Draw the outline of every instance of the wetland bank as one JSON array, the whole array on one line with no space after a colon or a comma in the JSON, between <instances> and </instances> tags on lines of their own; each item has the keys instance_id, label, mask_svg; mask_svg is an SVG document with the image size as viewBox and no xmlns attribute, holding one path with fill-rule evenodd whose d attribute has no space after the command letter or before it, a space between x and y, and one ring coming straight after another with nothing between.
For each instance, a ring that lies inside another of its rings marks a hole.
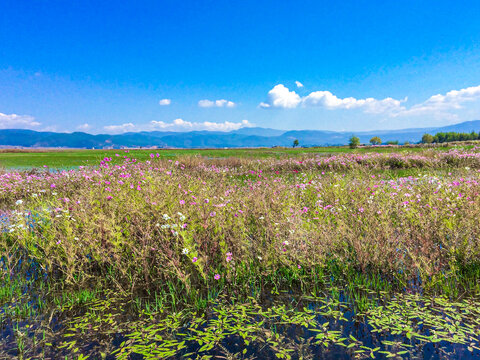
<instances>
[{"instance_id":1,"label":"wetland bank","mask_svg":"<svg viewBox=\"0 0 480 360\"><path fill-rule=\"evenodd\" d=\"M260 156L210 158L181 156L170 159L154 153L138 160L132 153L119 151L88 166L62 171L4 171L0 176L1 197L0 358L37 359L143 359L164 358L233 359L428 358L433 359L480 358L480 248L478 220L480 213L480 148L448 148L382 152L298 153L278 157Z\"/></svg>"}]
</instances>

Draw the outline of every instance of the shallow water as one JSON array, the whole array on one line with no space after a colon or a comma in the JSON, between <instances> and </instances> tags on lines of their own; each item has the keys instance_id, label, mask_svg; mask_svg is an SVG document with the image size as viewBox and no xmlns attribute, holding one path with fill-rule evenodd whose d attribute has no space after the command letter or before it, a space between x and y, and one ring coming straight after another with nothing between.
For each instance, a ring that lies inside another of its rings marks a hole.
<instances>
[{"instance_id":1,"label":"shallow water","mask_svg":"<svg viewBox=\"0 0 480 360\"><path fill-rule=\"evenodd\" d=\"M406 295L391 299L371 299L377 306L361 311L355 308L355 303L342 292L339 297L301 298L289 295L278 296L263 304L241 304L233 305L226 303L213 304L206 313L188 315L180 320L155 314L141 317L135 317L119 310L119 305L106 299L86 307L82 307L51 316L41 315L19 320L5 318L5 310L0 311L0 358L14 357L19 355L18 345L19 333L24 333L24 342L30 346L30 356L56 358L72 355L73 351L99 359L102 352L106 354L106 359L122 358L113 352L123 349L128 359L144 359L154 357L178 359L190 358L194 355L206 355L220 358L229 354L241 354L243 358L277 359L279 354L288 354L293 359L307 358L316 359L350 359L354 357L383 359L389 357L394 358L451 359L480 358L480 302L473 300L454 303L442 298L427 298L417 295ZM31 343L45 329L48 333L48 345L34 347ZM50 313L44 309L43 314Z\"/></svg>"}]
</instances>

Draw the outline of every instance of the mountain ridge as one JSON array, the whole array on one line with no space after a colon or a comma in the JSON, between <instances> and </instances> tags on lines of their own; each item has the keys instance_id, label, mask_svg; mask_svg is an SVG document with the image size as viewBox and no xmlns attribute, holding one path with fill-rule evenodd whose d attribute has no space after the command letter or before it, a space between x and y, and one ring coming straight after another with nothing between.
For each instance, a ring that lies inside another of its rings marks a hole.
<instances>
[{"instance_id":1,"label":"mountain ridge","mask_svg":"<svg viewBox=\"0 0 480 360\"><path fill-rule=\"evenodd\" d=\"M51 148L109 148L132 147L185 148L221 148L291 146L294 140L298 139L301 146L317 146L346 145L351 135L357 135L362 143L367 143L372 136L379 136L384 142L397 140L401 143L408 141L413 143L419 142L424 133L434 134L438 132L463 132L480 131L480 120L473 120L446 126L423 128L412 128L393 130L345 131L311 130L282 130L257 127L243 128L229 132L207 131L174 132L170 131L154 131L130 132L116 135L104 134L90 134L83 132L62 133L58 132L44 132L22 129L6 129L0 130L0 146L4 147Z\"/></svg>"}]
</instances>

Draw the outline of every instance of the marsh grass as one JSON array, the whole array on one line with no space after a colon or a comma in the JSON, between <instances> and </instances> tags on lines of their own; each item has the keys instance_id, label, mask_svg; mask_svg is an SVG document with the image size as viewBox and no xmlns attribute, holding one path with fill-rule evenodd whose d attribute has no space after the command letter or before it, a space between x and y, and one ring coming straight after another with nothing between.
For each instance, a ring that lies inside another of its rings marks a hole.
<instances>
[{"instance_id":1,"label":"marsh grass","mask_svg":"<svg viewBox=\"0 0 480 360\"><path fill-rule=\"evenodd\" d=\"M307 148L260 148L216 149L161 149L101 150L69 149L0 149L0 167L7 169L17 169L27 170L33 168L43 169L45 166L52 169L67 169L96 165L105 157L111 157L114 162L120 162L124 156L132 157L142 161L148 160L151 153L158 153L161 159L173 159L193 157L205 160L218 159L258 159L315 156L322 156L349 153L357 154L374 153L422 152L426 149L435 149L441 151L447 151L453 148L470 148L478 146L478 142L460 142L458 143L399 146L363 147L353 150L346 146L313 147Z\"/></svg>"},{"instance_id":2,"label":"marsh grass","mask_svg":"<svg viewBox=\"0 0 480 360\"><path fill-rule=\"evenodd\" d=\"M413 346L418 351L418 343L402 345L401 336L430 343L457 344L451 350L473 353L479 349L472 337L478 336L479 324L469 320L480 293L479 235L480 153L476 148L443 152L430 148L419 153L355 154L315 157L253 159L239 158L209 159L186 157L171 161L153 155L143 162L130 157L117 164L107 156L99 166L51 173L47 171L5 173L0 176L2 191L0 199L6 221L2 221L0 239L1 321L12 333L3 340L5 349L15 344L14 357L48 352L76 358L93 354L123 358L135 353L148 356L214 356L217 352L246 359L266 349L265 357L289 358L299 351L309 354L315 349L338 345L341 356L401 356ZM395 317L428 316L433 326L452 309L467 309L455 329L443 322L435 339L408 321L408 333L381 319ZM353 332L324 327L325 319L350 324L363 317L370 324L380 324L391 345L369 346ZM306 300L321 303L333 311L321 321L310 309L297 306ZM244 353L225 345L230 336L242 347L253 345ZM436 298L444 301L437 312L424 312L424 303L436 307ZM455 333L454 341L448 340L444 328ZM384 303L403 304L394 309ZM419 313L404 312L413 306ZM192 327L198 317L204 322ZM401 296L418 296L415 301ZM295 332L286 324L297 325ZM243 334L249 328L255 335ZM317 334L308 338L308 330ZM336 303L335 311L327 304Z\"/></svg>"}]
</instances>

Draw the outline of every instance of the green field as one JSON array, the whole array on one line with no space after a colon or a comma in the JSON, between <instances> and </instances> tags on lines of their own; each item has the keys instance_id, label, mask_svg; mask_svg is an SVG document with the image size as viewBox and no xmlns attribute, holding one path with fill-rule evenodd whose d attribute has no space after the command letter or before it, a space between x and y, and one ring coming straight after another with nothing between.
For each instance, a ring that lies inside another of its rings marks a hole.
<instances>
[{"instance_id":1,"label":"green field","mask_svg":"<svg viewBox=\"0 0 480 360\"><path fill-rule=\"evenodd\" d=\"M422 151L422 147L368 147L353 149L348 147L332 146L330 147L295 148L266 148L244 149L142 149L131 150L127 153L123 150L24 150L6 150L0 151L0 168L9 169L26 169L46 167L61 169L72 168L80 166L97 165L104 157L112 157L114 162L121 162L126 155L131 158L135 158L140 161L148 159L151 153L159 153L161 158L191 157L218 158L226 158L230 157L245 158L279 158L291 156L325 155L343 153L364 153L379 152L383 153L398 152L415 152ZM117 159L116 154L121 155Z\"/></svg>"}]
</instances>

